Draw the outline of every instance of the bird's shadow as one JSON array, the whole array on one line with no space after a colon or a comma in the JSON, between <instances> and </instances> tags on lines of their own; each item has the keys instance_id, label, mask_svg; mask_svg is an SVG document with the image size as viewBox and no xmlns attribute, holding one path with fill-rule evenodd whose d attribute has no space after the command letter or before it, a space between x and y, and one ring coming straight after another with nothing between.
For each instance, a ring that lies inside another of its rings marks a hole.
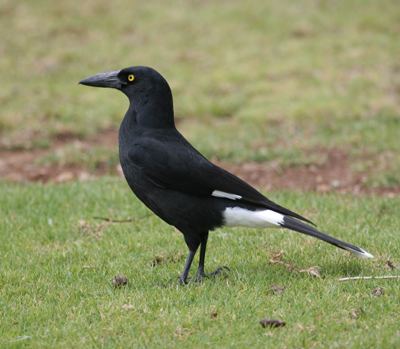
<instances>
[{"instance_id":1,"label":"bird's shadow","mask_svg":"<svg viewBox=\"0 0 400 349\"><path fill-rule=\"evenodd\" d=\"M236 266L232 265L230 270L222 279L230 279L231 281L248 279L246 278L251 275L261 276L269 273L272 279L276 279L277 283L285 275L289 278L299 279L310 278L310 274L304 271L317 264L311 264L308 267L303 265L291 264L292 268L288 268L287 266L278 264L270 264L266 265L261 263L262 264L251 264ZM366 268L362 260L352 259L328 260L324 263L319 263L320 273L320 278L341 277L360 276ZM174 275L155 281L154 286L162 288L170 288L178 285L178 275ZM206 283L215 281L214 278L207 278L202 282L194 282L193 277L189 277L187 285L179 285L182 287L200 287Z\"/></svg>"},{"instance_id":2,"label":"bird's shadow","mask_svg":"<svg viewBox=\"0 0 400 349\"><path fill-rule=\"evenodd\" d=\"M300 265L293 263L285 265L269 263L267 266L264 264L254 264L240 267L241 270L236 270L233 267L234 274L240 275L242 273L249 275L253 274L256 275L262 275L267 273L274 274L273 278L281 279L283 274L291 278L303 279L311 276L307 273L307 269L317 266L319 270L321 278L337 277L360 276L366 268L362 261L351 259L347 260L340 260L336 261L332 260L317 264L315 263L308 266Z\"/></svg>"}]
</instances>

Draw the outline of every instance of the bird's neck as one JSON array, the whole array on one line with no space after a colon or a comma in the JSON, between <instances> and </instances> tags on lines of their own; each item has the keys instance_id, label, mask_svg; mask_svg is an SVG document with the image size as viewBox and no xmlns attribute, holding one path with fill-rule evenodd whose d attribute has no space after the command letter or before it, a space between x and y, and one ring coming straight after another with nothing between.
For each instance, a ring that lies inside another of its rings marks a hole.
<instances>
[{"instance_id":1,"label":"bird's neck","mask_svg":"<svg viewBox=\"0 0 400 349\"><path fill-rule=\"evenodd\" d=\"M127 115L131 120L130 121L141 127L158 129L163 128L175 128L172 94L170 93L156 94L158 93L144 94L136 97L130 101L130 106Z\"/></svg>"}]
</instances>

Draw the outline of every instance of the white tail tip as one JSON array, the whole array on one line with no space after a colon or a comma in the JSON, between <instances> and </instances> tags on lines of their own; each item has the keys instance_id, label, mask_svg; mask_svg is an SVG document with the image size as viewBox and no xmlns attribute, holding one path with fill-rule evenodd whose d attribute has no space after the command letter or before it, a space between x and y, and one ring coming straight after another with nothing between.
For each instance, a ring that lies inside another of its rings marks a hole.
<instances>
[{"instance_id":1,"label":"white tail tip","mask_svg":"<svg viewBox=\"0 0 400 349\"><path fill-rule=\"evenodd\" d=\"M360 247L361 253L360 251L350 250L349 248L349 251L357 255L358 257L363 258L374 258L374 256L368 252L364 250L361 248Z\"/></svg>"}]
</instances>

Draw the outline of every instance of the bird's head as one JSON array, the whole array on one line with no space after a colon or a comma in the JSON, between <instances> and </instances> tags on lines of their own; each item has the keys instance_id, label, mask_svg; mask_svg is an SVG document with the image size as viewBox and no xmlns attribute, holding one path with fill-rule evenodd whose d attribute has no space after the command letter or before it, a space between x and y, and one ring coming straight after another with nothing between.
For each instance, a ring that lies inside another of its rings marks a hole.
<instances>
[{"instance_id":1,"label":"bird's head","mask_svg":"<svg viewBox=\"0 0 400 349\"><path fill-rule=\"evenodd\" d=\"M132 112L139 123L143 124L149 124L148 126L156 127L160 124L174 125L173 118L173 109L172 94L169 85L162 75L152 68L143 66L133 66L124 69L96 74L80 81L79 84L96 87L113 88L122 91L129 99L131 104Z\"/></svg>"},{"instance_id":2,"label":"bird's head","mask_svg":"<svg viewBox=\"0 0 400 349\"><path fill-rule=\"evenodd\" d=\"M141 66L134 66L119 70L101 73L89 77L80 81L79 84L95 87L112 88L120 90L130 98L134 98L135 96L139 96L144 93L154 92L163 88L169 90L168 84L161 74L152 68Z\"/></svg>"}]
</instances>

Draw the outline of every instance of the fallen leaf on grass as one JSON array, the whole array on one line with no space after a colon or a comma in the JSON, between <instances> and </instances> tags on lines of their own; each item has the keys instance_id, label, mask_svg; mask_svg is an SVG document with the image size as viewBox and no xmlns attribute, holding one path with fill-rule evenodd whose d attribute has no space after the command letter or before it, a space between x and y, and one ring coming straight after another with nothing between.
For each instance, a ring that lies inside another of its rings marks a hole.
<instances>
[{"instance_id":1,"label":"fallen leaf on grass","mask_svg":"<svg viewBox=\"0 0 400 349\"><path fill-rule=\"evenodd\" d=\"M280 252L273 252L270 257L269 262L272 264L278 264L282 265L288 269L290 271L294 271L295 269L295 267L290 263L284 261L283 258L283 251L278 251Z\"/></svg>"},{"instance_id":2,"label":"fallen leaf on grass","mask_svg":"<svg viewBox=\"0 0 400 349\"><path fill-rule=\"evenodd\" d=\"M270 289L273 294L275 295L279 295L283 293L285 289L285 287L277 285L272 285Z\"/></svg>"},{"instance_id":3,"label":"fallen leaf on grass","mask_svg":"<svg viewBox=\"0 0 400 349\"><path fill-rule=\"evenodd\" d=\"M81 233L91 236L97 239L101 238L104 229L107 227L108 223L92 224L82 219L78 221L78 226Z\"/></svg>"},{"instance_id":4,"label":"fallen leaf on grass","mask_svg":"<svg viewBox=\"0 0 400 349\"><path fill-rule=\"evenodd\" d=\"M270 257L270 262L273 264L278 263L282 261L283 261L283 251L275 251L274 253L273 251Z\"/></svg>"},{"instance_id":5,"label":"fallen leaf on grass","mask_svg":"<svg viewBox=\"0 0 400 349\"><path fill-rule=\"evenodd\" d=\"M122 307L122 309L126 310L130 310L134 309L134 306L131 304L123 304Z\"/></svg>"},{"instance_id":6,"label":"fallen leaf on grass","mask_svg":"<svg viewBox=\"0 0 400 349\"><path fill-rule=\"evenodd\" d=\"M316 266L311 267L306 269L302 269L298 271L301 273L306 273L311 276L319 278L321 277L320 272L320 267Z\"/></svg>"},{"instance_id":7,"label":"fallen leaf on grass","mask_svg":"<svg viewBox=\"0 0 400 349\"><path fill-rule=\"evenodd\" d=\"M210 314L210 317L213 319L217 318L218 314L216 309L213 309Z\"/></svg>"},{"instance_id":8,"label":"fallen leaf on grass","mask_svg":"<svg viewBox=\"0 0 400 349\"><path fill-rule=\"evenodd\" d=\"M86 270L90 269L94 269L97 267L90 265L84 265L83 264L82 269Z\"/></svg>"},{"instance_id":9,"label":"fallen leaf on grass","mask_svg":"<svg viewBox=\"0 0 400 349\"><path fill-rule=\"evenodd\" d=\"M283 321L274 319L263 319L258 323L264 328L270 327L273 328L278 327L282 327L286 325L287 324Z\"/></svg>"},{"instance_id":10,"label":"fallen leaf on grass","mask_svg":"<svg viewBox=\"0 0 400 349\"><path fill-rule=\"evenodd\" d=\"M90 224L84 220L82 218L80 221L79 219L78 226L81 231L81 232L86 233L90 230Z\"/></svg>"},{"instance_id":11,"label":"fallen leaf on grass","mask_svg":"<svg viewBox=\"0 0 400 349\"><path fill-rule=\"evenodd\" d=\"M298 329L298 330L302 332L305 331L309 334L307 335L311 335L312 332L316 331L316 326L312 325L307 325L300 323L298 323L293 326Z\"/></svg>"},{"instance_id":12,"label":"fallen leaf on grass","mask_svg":"<svg viewBox=\"0 0 400 349\"><path fill-rule=\"evenodd\" d=\"M122 275L117 275L113 278L112 283L115 288L118 288L127 285L128 281L128 278L126 276Z\"/></svg>"},{"instance_id":13,"label":"fallen leaf on grass","mask_svg":"<svg viewBox=\"0 0 400 349\"><path fill-rule=\"evenodd\" d=\"M353 319L358 319L364 312L365 311L361 308L356 308L358 309L352 309L350 312L350 317Z\"/></svg>"},{"instance_id":14,"label":"fallen leaf on grass","mask_svg":"<svg viewBox=\"0 0 400 349\"><path fill-rule=\"evenodd\" d=\"M307 273L309 275L314 277L319 278L321 277L320 272L320 267L316 266L310 267L306 269L298 269L297 267L290 263L284 261L283 258L283 251L278 251L280 252L273 252L270 256L269 262L272 264L279 264L285 266L288 271L293 272Z\"/></svg>"},{"instance_id":15,"label":"fallen leaf on grass","mask_svg":"<svg viewBox=\"0 0 400 349\"><path fill-rule=\"evenodd\" d=\"M182 339L190 335L191 333L191 331L187 328L181 327L177 327L174 334L176 338Z\"/></svg>"},{"instance_id":16,"label":"fallen leaf on grass","mask_svg":"<svg viewBox=\"0 0 400 349\"><path fill-rule=\"evenodd\" d=\"M371 293L373 296L378 297L384 295L384 289L381 287L376 287L378 288L374 288Z\"/></svg>"},{"instance_id":17,"label":"fallen leaf on grass","mask_svg":"<svg viewBox=\"0 0 400 349\"><path fill-rule=\"evenodd\" d=\"M177 254L165 255L156 255L151 262L151 267L155 267L155 266L167 263L174 263L180 261L181 261L184 256L184 254L180 253L175 253Z\"/></svg>"},{"instance_id":18,"label":"fallen leaf on grass","mask_svg":"<svg viewBox=\"0 0 400 349\"><path fill-rule=\"evenodd\" d=\"M151 267L155 267L156 266L163 263L165 259L165 257L161 256L155 256L151 262Z\"/></svg>"},{"instance_id":19,"label":"fallen leaf on grass","mask_svg":"<svg viewBox=\"0 0 400 349\"><path fill-rule=\"evenodd\" d=\"M396 268L396 266L392 261L388 260L386 262L386 266L391 270L397 269Z\"/></svg>"}]
</instances>

